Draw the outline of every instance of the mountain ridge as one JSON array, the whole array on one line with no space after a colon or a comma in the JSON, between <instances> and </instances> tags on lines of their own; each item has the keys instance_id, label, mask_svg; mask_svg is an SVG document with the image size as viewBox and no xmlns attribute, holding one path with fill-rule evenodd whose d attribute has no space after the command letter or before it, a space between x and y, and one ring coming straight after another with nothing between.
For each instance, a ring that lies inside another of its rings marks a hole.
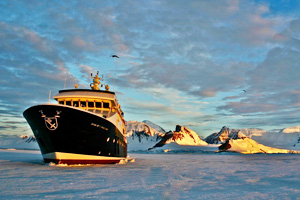
<instances>
[{"instance_id":1,"label":"mountain ridge","mask_svg":"<svg viewBox=\"0 0 300 200\"><path fill-rule=\"evenodd\" d=\"M208 148L213 149L224 144L236 145L240 145L243 141L247 147L247 143L256 144L248 139L250 139L256 142L260 145L271 146L275 148L283 149L300 150L300 134L299 130L300 126L288 127L282 129L276 132L270 132L260 129L230 129L224 125L219 132L215 132L203 139L202 140L198 133L187 127L179 125L176 126L174 131L167 132L160 126L148 120L144 120L143 122L135 121L126 121L127 132L126 136L128 141L128 152L154 150L165 150L175 148L178 150L183 149L188 149L193 147L193 150L198 149L206 149ZM0 148L11 149L39 149L34 137L35 136L23 135L18 137L14 136L1 136L0 144ZM224 151L233 151L234 148L228 148Z\"/></svg>"}]
</instances>

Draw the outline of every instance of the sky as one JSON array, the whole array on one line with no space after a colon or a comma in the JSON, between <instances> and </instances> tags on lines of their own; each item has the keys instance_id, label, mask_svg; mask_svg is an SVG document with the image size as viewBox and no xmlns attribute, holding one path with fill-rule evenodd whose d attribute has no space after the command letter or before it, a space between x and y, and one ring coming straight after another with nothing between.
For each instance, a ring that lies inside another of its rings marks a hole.
<instances>
[{"instance_id":1,"label":"sky","mask_svg":"<svg viewBox=\"0 0 300 200\"><path fill-rule=\"evenodd\" d=\"M138 121L149 120L168 130L174 130L177 124L185 126L195 131L202 137L218 131L224 126L231 128L258 128L266 130L273 130L300 125L300 1L281 0L277 1L243 0L202 1L198 0L152 0L139 1L127 0L104 1L92 0L52 1L28 0L24 1L0 0L0 134L31 134L31 130L22 115L23 111L33 105L48 103L50 90L52 98L61 89L72 89L76 83L81 88L88 88L91 82L90 73L99 71L104 77L104 82L110 85L111 90L116 92L127 121L133 120ZM115 54L121 58L111 58Z\"/></svg>"}]
</instances>

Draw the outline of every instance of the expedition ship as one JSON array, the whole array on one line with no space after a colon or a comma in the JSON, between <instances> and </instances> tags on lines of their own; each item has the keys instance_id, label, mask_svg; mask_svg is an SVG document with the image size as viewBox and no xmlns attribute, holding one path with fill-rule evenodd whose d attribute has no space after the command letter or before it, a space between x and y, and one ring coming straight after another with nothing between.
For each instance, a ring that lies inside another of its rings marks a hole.
<instances>
[{"instance_id":1,"label":"expedition ship","mask_svg":"<svg viewBox=\"0 0 300 200\"><path fill-rule=\"evenodd\" d=\"M127 157L127 148L126 131L124 115L118 102L114 92L109 91L109 86L105 84L105 90L98 89L104 85L100 83L101 78L98 75L98 71L90 85L91 89L78 89L76 84L75 89L61 90L53 98L59 103L55 104L51 103L38 105L28 108L23 114L30 126L35 136L41 151L45 163L52 162L59 164L101 164L118 163Z\"/></svg>"}]
</instances>

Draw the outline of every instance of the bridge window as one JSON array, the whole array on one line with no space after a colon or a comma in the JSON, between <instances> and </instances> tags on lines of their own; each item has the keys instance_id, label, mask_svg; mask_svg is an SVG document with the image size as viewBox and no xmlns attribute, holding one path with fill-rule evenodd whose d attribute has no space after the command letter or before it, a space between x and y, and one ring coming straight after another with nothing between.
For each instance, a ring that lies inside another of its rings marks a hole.
<instances>
[{"instance_id":1,"label":"bridge window","mask_svg":"<svg viewBox=\"0 0 300 200\"><path fill-rule=\"evenodd\" d=\"M71 101L66 101L66 105L71 106Z\"/></svg>"},{"instance_id":2,"label":"bridge window","mask_svg":"<svg viewBox=\"0 0 300 200\"><path fill-rule=\"evenodd\" d=\"M75 107L79 107L79 102L77 101L73 101L73 106Z\"/></svg>"},{"instance_id":3,"label":"bridge window","mask_svg":"<svg viewBox=\"0 0 300 200\"><path fill-rule=\"evenodd\" d=\"M81 103L80 101L81 107L86 107L86 103L87 102L83 101Z\"/></svg>"},{"instance_id":4,"label":"bridge window","mask_svg":"<svg viewBox=\"0 0 300 200\"><path fill-rule=\"evenodd\" d=\"M95 102L96 106L96 108L102 108L102 102Z\"/></svg>"},{"instance_id":5,"label":"bridge window","mask_svg":"<svg viewBox=\"0 0 300 200\"><path fill-rule=\"evenodd\" d=\"M88 104L89 109L90 108L94 108L94 102L87 102Z\"/></svg>"},{"instance_id":6,"label":"bridge window","mask_svg":"<svg viewBox=\"0 0 300 200\"><path fill-rule=\"evenodd\" d=\"M59 101L59 104L64 105L64 101Z\"/></svg>"},{"instance_id":7,"label":"bridge window","mask_svg":"<svg viewBox=\"0 0 300 200\"><path fill-rule=\"evenodd\" d=\"M103 108L109 108L110 106L108 102L103 102Z\"/></svg>"}]
</instances>

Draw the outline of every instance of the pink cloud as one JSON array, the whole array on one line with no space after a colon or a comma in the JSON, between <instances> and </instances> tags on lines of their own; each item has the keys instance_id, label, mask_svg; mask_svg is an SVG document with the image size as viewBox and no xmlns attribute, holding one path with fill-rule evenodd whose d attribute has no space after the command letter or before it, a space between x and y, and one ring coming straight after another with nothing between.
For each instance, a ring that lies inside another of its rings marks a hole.
<instances>
[{"instance_id":1,"label":"pink cloud","mask_svg":"<svg viewBox=\"0 0 300 200\"><path fill-rule=\"evenodd\" d=\"M113 38L114 43L115 43L118 50L122 52L127 52L129 49L129 47L123 43L122 39L120 35L114 34L112 40Z\"/></svg>"},{"instance_id":2,"label":"pink cloud","mask_svg":"<svg viewBox=\"0 0 300 200\"><path fill-rule=\"evenodd\" d=\"M73 44L78 47L83 48L87 47L88 45L84 40L77 36L73 38Z\"/></svg>"},{"instance_id":3,"label":"pink cloud","mask_svg":"<svg viewBox=\"0 0 300 200\"><path fill-rule=\"evenodd\" d=\"M220 110L225 109L230 111L234 113L239 113L241 114L246 113L265 112L275 111L277 106L275 104L265 103L259 103L241 102L230 102L223 106L219 107Z\"/></svg>"},{"instance_id":4,"label":"pink cloud","mask_svg":"<svg viewBox=\"0 0 300 200\"><path fill-rule=\"evenodd\" d=\"M207 88L205 89L200 92L201 96L208 97L212 97L216 96L216 90L212 88Z\"/></svg>"},{"instance_id":5,"label":"pink cloud","mask_svg":"<svg viewBox=\"0 0 300 200\"><path fill-rule=\"evenodd\" d=\"M238 0L231 0L233 1L228 1L228 5L226 9L226 11L232 14L233 14L239 11L239 7L240 1Z\"/></svg>"}]
</instances>

